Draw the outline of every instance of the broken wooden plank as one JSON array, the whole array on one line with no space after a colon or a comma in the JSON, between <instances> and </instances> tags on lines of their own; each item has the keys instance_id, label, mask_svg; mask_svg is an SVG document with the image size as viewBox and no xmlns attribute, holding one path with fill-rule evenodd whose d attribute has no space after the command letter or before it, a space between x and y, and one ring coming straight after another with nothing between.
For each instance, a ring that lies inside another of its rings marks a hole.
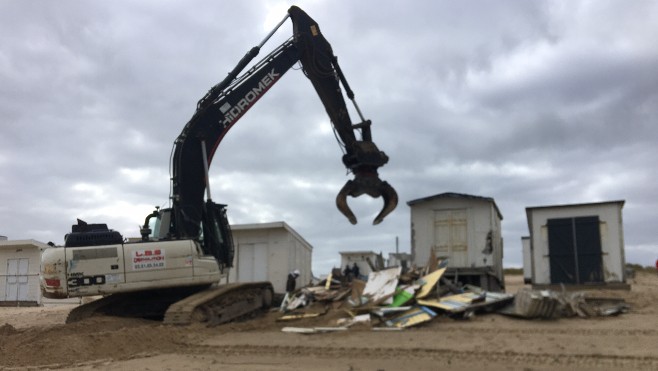
<instances>
[{"instance_id":1,"label":"broken wooden plank","mask_svg":"<svg viewBox=\"0 0 658 371\"><path fill-rule=\"evenodd\" d=\"M348 329L345 327L309 327L311 328L305 327L285 327L280 331L288 333L311 334L325 332L334 332L345 331Z\"/></svg>"},{"instance_id":2,"label":"broken wooden plank","mask_svg":"<svg viewBox=\"0 0 658 371\"><path fill-rule=\"evenodd\" d=\"M362 324L367 325L369 326L371 322L370 315L371 314L361 314L363 315L359 315L349 318L342 318L337 320L337 325L343 327L350 327L357 324Z\"/></svg>"},{"instance_id":3,"label":"broken wooden plank","mask_svg":"<svg viewBox=\"0 0 658 371\"><path fill-rule=\"evenodd\" d=\"M291 327L284 327L283 329L282 327L282 332L291 333L298 333L305 334L316 333L317 331L313 328L292 327Z\"/></svg>"},{"instance_id":4,"label":"broken wooden plank","mask_svg":"<svg viewBox=\"0 0 658 371\"><path fill-rule=\"evenodd\" d=\"M395 292L401 271L401 267L395 267L375 272L370 272L368 276L368 281L367 281L363 291L363 296L367 297L369 301L376 302L380 299L392 296Z\"/></svg>"},{"instance_id":5,"label":"broken wooden plank","mask_svg":"<svg viewBox=\"0 0 658 371\"><path fill-rule=\"evenodd\" d=\"M390 320L386 321L387 326L392 327L397 327L404 328L414 326L429 321L437 315L435 312L428 308L423 306L419 306L411 309L394 318Z\"/></svg>"},{"instance_id":6,"label":"broken wooden plank","mask_svg":"<svg viewBox=\"0 0 658 371\"><path fill-rule=\"evenodd\" d=\"M428 300L417 299L418 304L441 309L451 313L458 313L496 306L513 300L513 296L508 294L500 293L483 292L481 293L468 292L460 294L447 296L437 299L426 299Z\"/></svg>"},{"instance_id":7,"label":"broken wooden plank","mask_svg":"<svg viewBox=\"0 0 658 371\"><path fill-rule=\"evenodd\" d=\"M383 317L403 312L407 311L411 309L411 306L405 306L403 307L381 307L371 310L370 313L374 314L380 317Z\"/></svg>"},{"instance_id":8,"label":"broken wooden plank","mask_svg":"<svg viewBox=\"0 0 658 371\"><path fill-rule=\"evenodd\" d=\"M323 313L303 313L299 314L295 314L285 315L275 320L278 321L288 321L302 319L310 318L314 318L319 316Z\"/></svg>"},{"instance_id":9,"label":"broken wooden plank","mask_svg":"<svg viewBox=\"0 0 658 371\"><path fill-rule=\"evenodd\" d=\"M436 270L429 274L420 278L418 282L421 286L420 291L416 294L416 298L419 299L425 298L431 291L435 286L438 281L445 272L446 268L445 267Z\"/></svg>"}]
</instances>

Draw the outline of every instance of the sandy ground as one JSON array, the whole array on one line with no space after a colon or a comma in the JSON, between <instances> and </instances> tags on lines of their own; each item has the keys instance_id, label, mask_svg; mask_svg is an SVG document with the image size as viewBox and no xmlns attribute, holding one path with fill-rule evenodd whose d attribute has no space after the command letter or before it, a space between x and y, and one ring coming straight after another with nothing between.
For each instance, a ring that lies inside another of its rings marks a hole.
<instances>
[{"instance_id":1,"label":"sandy ground","mask_svg":"<svg viewBox=\"0 0 658 371\"><path fill-rule=\"evenodd\" d=\"M551 321L515 319L496 314L482 314L463 321L439 317L428 324L398 332L377 332L364 328L352 328L346 332L305 335L280 332L283 326L332 325L329 317L322 317L297 323L275 322L278 313L271 313L249 321L208 328L199 325L185 326L166 326L152 321L103 317L96 317L72 324L63 324L71 306L28 308L0 308L0 370L29 369L96 370L325 370L462 370L469 369L508 370L620 370L658 370L658 274L637 274L630 291L604 291L601 295L624 298L631 306L630 312L616 317L572 318ZM523 287L521 276L511 276L507 278L508 293Z\"/></svg>"}]
</instances>

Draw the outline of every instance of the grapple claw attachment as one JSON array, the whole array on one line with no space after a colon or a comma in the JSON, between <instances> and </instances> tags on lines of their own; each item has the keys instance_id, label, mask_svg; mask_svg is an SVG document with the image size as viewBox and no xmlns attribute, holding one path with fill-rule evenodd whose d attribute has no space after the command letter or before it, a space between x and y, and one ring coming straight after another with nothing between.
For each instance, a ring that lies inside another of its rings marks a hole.
<instances>
[{"instance_id":1,"label":"grapple claw attachment","mask_svg":"<svg viewBox=\"0 0 658 371\"><path fill-rule=\"evenodd\" d=\"M350 223L354 225L357 224L357 220L355 216L349 207L347 203L347 196L351 194L354 187L352 180L348 180L346 184L343 187L338 194L336 198L336 203L337 207L341 213L347 217Z\"/></svg>"},{"instance_id":2,"label":"grapple claw attachment","mask_svg":"<svg viewBox=\"0 0 658 371\"><path fill-rule=\"evenodd\" d=\"M397 193L392 186L391 186L385 181L383 181L380 186L380 190L382 197L384 201L384 206L380 212L373 221L373 225L376 225L382 222L385 217L395 209L398 203L398 197Z\"/></svg>"},{"instance_id":3,"label":"grapple claw attachment","mask_svg":"<svg viewBox=\"0 0 658 371\"><path fill-rule=\"evenodd\" d=\"M363 194L367 194L374 198L383 197L384 205L380 212L373 221L373 226L382 222L384 218L396 208L398 201L398 197L396 191L386 182L379 179L376 174L372 175L356 174L355 179L347 181L336 197L336 204L339 211L347 217L351 224L357 224L357 220L347 203L347 196L357 197Z\"/></svg>"}]
</instances>

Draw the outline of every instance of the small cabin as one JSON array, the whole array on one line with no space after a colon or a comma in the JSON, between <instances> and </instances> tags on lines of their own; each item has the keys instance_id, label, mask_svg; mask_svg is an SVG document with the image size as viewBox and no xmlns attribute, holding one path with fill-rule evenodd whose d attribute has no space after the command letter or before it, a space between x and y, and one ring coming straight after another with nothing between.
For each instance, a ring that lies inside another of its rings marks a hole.
<instances>
[{"instance_id":1,"label":"small cabin","mask_svg":"<svg viewBox=\"0 0 658 371\"><path fill-rule=\"evenodd\" d=\"M625 273L625 259L622 211L624 200L590 203L527 207L526 212L530 235L529 242L531 282L533 286L562 285L584 287L602 287L600 286L627 288Z\"/></svg>"},{"instance_id":2,"label":"small cabin","mask_svg":"<svg viewBox=\"0 0 658 371\"><path fill-rule=\"evenodd\" d=\"M464 284L472 284L491 291L498 291L504 289L504 282L502 262L503 258L503 243L501 228L502 215L493 198L455 193L443 193L407 202L411 209L411 250L414 265L421 267L426 266L433 253L438 258L447 258L448 264L445 276L454 278Z\"/></svg>"},{"instance_id":3,"label":"small cabin","mask_svg":"<svg viewBox=\"0 0 658 371\"><path fill-rule=\"evenodd\" d=\"M42 303L39 281L39 274L41 251L49 246L36 240L8 240L4 238L0 240L0 306L38 306Z\"/></svg>"},{"instance_id":4,"label":"small cabin","mask_svg":"<svg viewBox=\"0 0 658 371\"><path fill-rule=\"evenodd\" d=\"M297 280L297 288L307 285L312 280L312 246L300 235L285 222L271 222L273 223L242 224L230 225L235 248L234 265L229 274L229 282L245 282L270 281L274 288L275 293L285 293L287 276L291 272L297 268L300 272L300 276Z\"/></svg>"}]
</instances>

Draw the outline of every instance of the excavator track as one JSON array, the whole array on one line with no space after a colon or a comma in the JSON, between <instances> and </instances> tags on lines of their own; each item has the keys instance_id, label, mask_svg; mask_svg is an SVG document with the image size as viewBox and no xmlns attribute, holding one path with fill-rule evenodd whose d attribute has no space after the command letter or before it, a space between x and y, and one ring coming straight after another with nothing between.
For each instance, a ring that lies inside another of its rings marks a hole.
<instances>
[{"instance_id":1,"label":"excavator track","mask_svg":"<svg viewBox=\"0 0 658 371\"><path fill-rule=\"evenodd\" d=\"M195 286L153 290L148 290L133 292L112 294L85 304L80 305L72 310L67 317L66 323L76 322L97 315L104 315L124 317L142 318L156 320L162 320L166 311L169 306L178 301L184 299L201 291L207 290L209 286L204 285L202 286Z\"/></svg>"},{"instance_id":2,"label":"excavator track","mask_svg":"<svg viewBox=\"0 0 658 371\"><path fill-rule=\"evenodd\" d=\"M181 325L193 323L204 323L212 326L224 323L256 313L271 306L273 295L273 288L270 282L258 282L254 283L237 283L222 285L216 287L200 286L171 289L143 291L113 294L79 306L70 311L65 323L77 322L96 315L103 315L123 317L143 318L162 321L166 324Z\"/></svg>"},{"instance_id":3,"label":"excavator track","mask_svg":"<svg viewBox=\"0 0 658 371\"><path fill-rule=\"evenodd\" d=\"M111 296L105 297L79 306L71 310L68 315L66 319L66 323L70 323L77 322L82 320L93 316L97 313L103 308L108 305L113 305L111 304L117 301L122 299L117 296L113 295Z\"/></svg>"},{"instance_id":4,"label":"excavator track","mask_svg":"<svg viewBox=\"0 0 658 371\"><path fill-rule=\"evenodd\" d=\"M203 323L212 326L232 321L271 307L273 296L273 288L270 282L256 282L254 283L237 283L224 285L199 292L171 305L166 312L164 318L164 324L185 325L193 323Z\"/></svg>"}]
</instances>

